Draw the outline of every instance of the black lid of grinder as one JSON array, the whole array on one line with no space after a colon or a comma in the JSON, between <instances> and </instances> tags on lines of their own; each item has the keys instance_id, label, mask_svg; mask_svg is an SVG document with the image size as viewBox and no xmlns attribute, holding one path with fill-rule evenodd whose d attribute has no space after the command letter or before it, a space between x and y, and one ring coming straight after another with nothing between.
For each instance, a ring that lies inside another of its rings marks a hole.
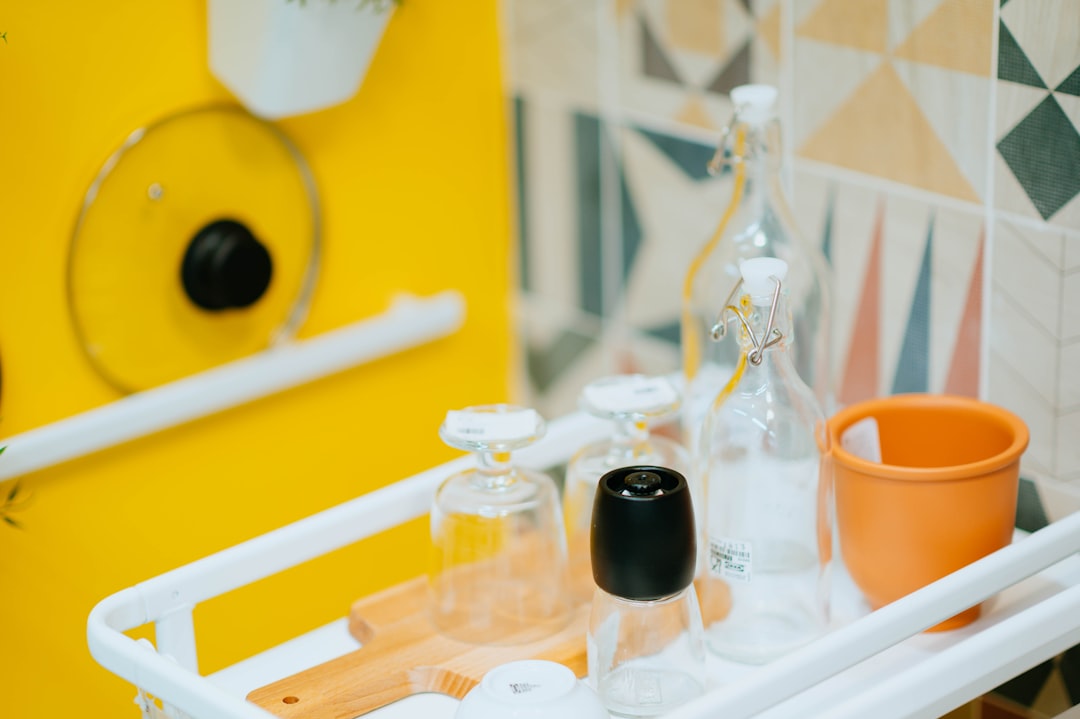
<instances>
[{"instance_id":1,"label":"black lid of grinder","mask_svg":"<svg viewBox=\"0 0 1080 719\"><path fill-rule=\"evenodd\" d=\"M693 582L696 562L696 530L691 495L686 479L676 470L655 466L632 466L609 471L599 481L593 509L591 533L591 554L593 574L597 586L610 594L627 599L642 601L660 599L680 592Z\"/></svg>"}]
</instances>

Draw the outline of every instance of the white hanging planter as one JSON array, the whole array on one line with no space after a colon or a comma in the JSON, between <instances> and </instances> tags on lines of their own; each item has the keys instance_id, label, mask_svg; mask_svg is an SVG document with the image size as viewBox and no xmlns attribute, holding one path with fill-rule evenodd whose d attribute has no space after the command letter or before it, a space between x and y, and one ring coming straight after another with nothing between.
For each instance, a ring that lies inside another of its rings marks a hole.
<instances>
[{"instance_id":1,"label":"white hanging planter","mask_svg":"<svg viewBox=\"0 0 1080 719\"><path fill-rule=\"evenodd\" d=\"M393 2L354 0L208 0L209 70L254 114L270 120L319 110L347 101L357 92L395 6Z\"/></svg>"}]
</instances>

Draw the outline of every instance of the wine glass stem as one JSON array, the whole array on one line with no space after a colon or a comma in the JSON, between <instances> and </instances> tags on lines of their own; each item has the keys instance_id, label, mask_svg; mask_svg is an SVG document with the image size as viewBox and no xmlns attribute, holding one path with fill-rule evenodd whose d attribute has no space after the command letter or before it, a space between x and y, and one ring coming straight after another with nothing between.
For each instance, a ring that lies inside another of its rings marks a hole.
<instances>
[{"instance_id":1,"label":"wine glass stem","mask_svg":"<svg viewBox=\"0 0 1080 719\"><path fill-rule=\"evenodd\" d=\"M506 451L499 452L491 451L482 451L477 453L477 461L478 469L488 485L494 487L506 484L510 481L512 472L511 453Z\"/></svg>"},{"instance_id":2,"label":"wine glass stem","mask_svg":"<svg viewBox=\"0 0 1080 719\"><path fill-rule=\"evenodd\" d=\"M648 441L649 435L648 423L644 421L625 418L615 419L614 432L612 442L612 449L621 454L631 453L635 448L644 444Z\"/></svg>"}]
</instances>

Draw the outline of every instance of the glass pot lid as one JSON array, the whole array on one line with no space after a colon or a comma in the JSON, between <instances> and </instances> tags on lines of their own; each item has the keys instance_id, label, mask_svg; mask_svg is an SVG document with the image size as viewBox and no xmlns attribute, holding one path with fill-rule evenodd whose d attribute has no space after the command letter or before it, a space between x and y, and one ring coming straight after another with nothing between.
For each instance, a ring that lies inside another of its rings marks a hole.
<instances>
[{"instance_id":1,"label":"glass pot lid","mask_svg":"<svg viewBox=\"0 0 1080 719\"><path fill-rule=\"evenodd\" d=\"M124 393L147 389L256 353L292 336L305 316L316 273L320 247L318 197L312 175L298 149L276 127L234 106L212 106L183 111L135 131L102 167L87 192L70 243L67 271L67 301L77 336L91 364L105 380Z\"/></svg>"}]
</instances>

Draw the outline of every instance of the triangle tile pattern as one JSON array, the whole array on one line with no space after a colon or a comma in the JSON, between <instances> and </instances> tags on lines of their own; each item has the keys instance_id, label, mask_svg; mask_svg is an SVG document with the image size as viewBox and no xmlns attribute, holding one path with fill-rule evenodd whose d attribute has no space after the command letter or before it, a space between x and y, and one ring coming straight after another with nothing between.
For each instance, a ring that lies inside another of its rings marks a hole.
<instances>
[{"instance_id":1,"label":"triangle tile pattern","mask_svg":"<svg viewBox=\"0 0 1080 719\"><path fill-rule=\"evenodd\" d=\"M665 80L677 84L682 83L674 66L656 37L648 22L643 17L639 17L640 28L642 41L641 49L642 53L641 61L644 74L649 77L656 79Z\"/></svg>"},{"instance_id":2,"label":"triangle tile pattern","mask_svg":"<svg viewBox=\"0 0 1080 719\"><path fill-rule=\"evenodd\" d=\"M660 325L646 328L645 330L648 335L674 345L679 345L681 337L681 327L680 322L676 321Z\"/></svg>"},{"instance_id":3,"label":"triangle tile pattern","mask_svg":"<svg viewBox=\"0 0 1080 719\"><path fill-rule=\"evenodd\" d=\"M550 389L559 377L595 344L596 339L570 330L563 330L551 344L545 347L529 346L526 351L526 367L531 385L537 390L542 393Z\"/></svg>"},{"instance_id":4,"label":"triangle tile pattern","mask_svg":"<svg viewBox=\"0 0 1080 719\"><path fill-rule=\"evenodd\" d=\"M1013 4L1000 12L1000 17L1016 41L1024 50L1026 56L1048 87L1052 87L1064 80L1080 61L1080 5L1074 0L1025 0Z\"/></svg>"},{"instance_id":5,"label":"triangle tile pattern","mask_svg":"<svg viewBox=\"0 0 1080 719\"><path fill-rule=\"evenodd\" d=\"M1002 157L1044 220L1050 218L1080 192L1080 134L1051 94L998 142L997 148Z\"/></svg>"},{"instance_id":6,"label":"triangle tile pattern","mask_svg":"<svg viewBox=\"0 0 1080 719\"><path fill-rule=\"evenodd\" d=\"M637 132L647 139L669 158L688 176L697 181L704 180L712 176L708 173L707 165L714 153L714 148L692 141L638 127ZM731 171L726 165L722 169L723 174Z\"/></svg>"},{"instance_id":7,"label":"triangle tile pattern","mask_svg":"<svg viewBox=\"0 0 1080 719\"><path fill-rule=\"evenodd\" d=\"M602 248L601 183L602 162L601 153L605 152L602 129L596 117L582 113L576 113L574 119L574 154L577 165L575 175L578 204L577 233L577 247L579 258L578 290L580 307L590 313L602 316L604 311L603 262Z\"/></svg>"},{"instance_id":8,"label":"triangle tile pattern","mask_svg":"<svg viewBox=\"0 0 1080 719\"><path fill-rule=\"evenodd\" d=\"M760 17L757 23L757 33L774 58L780 59L781 53L781 15L782 3L777 3Z\"/></svg>"},{"instance_id":9,"label":"triangle tile pattern","mask_svg":"<svg viewBox=\"0 0 1080 719\"><path fill-rule=\"evenodd\" d=\"M625 289L626 280L637 256L642 240L642 231L624 174L599 119L593 116L579 113L575 118L578 196L578 245L580 273L578 281L582 310L600 316L606 316L608 312L607 302L617 293L621 294ZM603 240L604 235L601 198L604 168L615 168L620 195L621 258L619 285L613 288L607 287L605 283Z\"/></svg>"},{"instance_id":10,"label":"triangle tile pattern","mask_svg":"<svg viewBox=\"0 0 1080 719\"><path fill-rule=\"evenodd\" d=\"M519 289L524 292L530 292L532 285L528 261L530 237L529 228L529 209L526 175L526 163L525 152L527 136L526 131L526 102L519 94L513 98L512 122L513 121L516 185L517 252Z\"/></svg>"},{"instance_id":11,"label":"triangle tile pattern","mask_svg":"<svg viewBox=\"0 0 1080 719\"><path fill-rule=\"evenodd\" d=\"M707 89L711 92L722 94L728 94L733 88L750 82L751 51L752 39L748 38L743 45L726 66L722 67L717 75L708 85Z\"/></svg>"},{"instance_id":12,"label":"triangle tile pattern","mask_svg":"<svg viewBox=\"0 0 1080 719\"><path fill-rule=\"evenodd\" d=\"M1069 95L1080 96L1080 65L1072 73L1055 88L1055 92L1069 94Z\"/></svg>"},{"instance_id":13,"label":"triangle tile pattern","mask_svg":"<svg viewBox=\"0 0 1080 719\"><path fill-rule=\"evenodd\" d=\"M992 50L992 27L994 11L992 3L987 0L945 0L893 51L896 57L983 76L989 76Z\"/></svg>"},{"instance_id":14,"label":"triangle tile pattern","mask_svg":"<svg viewBox=\"0 0 1080 719\"><path fill-rule=\"evenodd\" d=\"M847 355L845 367L837 396L841 404L847 405L878 396L878 379L880 364L881 268L884 216L884 204L879 202L871 243L871 248L863 281L862 289Z\"/></svg>"},{"instance_id":15,"label":"triangle tile pattern","mask_svg":"<svg viewBox=\"0 0 1080 719\"><path fill-rule=\"evenodd\" d=\"M1049 522L1035 483L1029 479L1021 477L1019 481L1016 527L1027 532L1033 532L1038 531L1048 526Z\"/></svg>"},{"instance_id":16,"label":"triangle tile pattern","mask_svg":"<svg viewBox=\"0 0 1080 719\"><path fill-rule=\"evenodd\" d=\"M835 113L799 150L799 155L969 201L978 202L978 195L958 167L890 63L880 66Z\"/></svg>"},{"instance_id":17,"label":"triangle tile pattern","mask_svg":"<svg viewBox=\"0 0 1080 719\"><path fill-rule=\"evenodd\" d=\"M898 365L891 393L927 392L929 388L929 374L930 284L931 262L935 221L931 218L927 239L915 292L910 311Z\"/></svg>"},{"instance_id":18,"label":"triangle tile pattern","mask_svg":"<svg viewBox=\"0 0 1080 719\"><path fill-rule=\"evenodd\" d=\"M717 56L725 53L725 41L721 31L723 26L723 9L722 0L668 0L665 4L666 23L670 47L681 50L699 53L704 55Z\"/></svg>"},{"instance_id":19,"label":"triangle tile pattern","mask_svg":"<svg viewBox=\"0 0 1080 719\"><path fill-rule=\"evenodd\" d=\"M831 185L829 189L826 205L826 213L822 236L821 246L823 254L827 262L832 265L833 226L836 207L836 190L835 185Z\"/></svg>"},{"instance_id":20,"label":"triangle tile pattern","mask_svg":"<svg viewBox=\"0 0 1080 719\"><path fill-rule=\"evenodd\" d=\"M620 207L621 215L620 219L622 264L619 290L620 294L625 293L627 289L629 275L637 259L643 236L643 232L627 182L626 176L620 162L618 169L618 178L620 193Z\"/></svg>"},{"instance_id":21,"label":"triangle tile pattern","mask_svg":"<svg viewBox=\"0 0 1080 719\"><path fill-rule=\"evenodd\" d=\"M798 36L879 53L886 53L888 41L888 0L861 0L854 2L843 0L824 0L796 30Z\"/></svg>"},{"instance_id":22,"label":"triangle tile pattern","mask_svg":"<svg viewBox=\"0 0 1080 719\"><path fill-rule=\"evenodd\" d=\"M869 0L822 0L797 24L795 53L833 64L807 70L796 57L796 73L821 89L810 99L798 100L811 113L796 114L796 151L799 156L970 202L979 202L989 189L985 185L990 160L985 142L978 142L982 128L969 126L972 119L986 123L990 93L994 0ZM869 76L860 85L839 90L831 77L858 78L857 67ZM850 53L845 60L837 51Z\"/></svg>"},{"instance_id":23,"label":"triangle tile pattern","mask_svg":"<svg viewBox=\"0 0 1080 719\"><path fill-rule=\"evenodd\" d=\"M812 40L797 40L795 50L794 84L796 88L807 88L813 92L796 91L793 98L794 122L792 138L796 152L800 151L810 137L834 118L838 111L884 62L880 55L838 45L833 45Z\"/></svg>"},{"instance_id":24,"label":"triangle tile pattern","mask_svg":"<svg viewBox=\"0 0 1080 719\"><path fill-rule=\"evenodd\" d=\"M999 22L999 50L997 76L999 80L1015 82L1040 88L1047 88L1045 83L1004 23Z\"/></svg>"},{"instance_id":25,"label":"triangle tile pattern","mask_svg":"<svg viewBox=\"0 0 1080 719\"><path fill-rule=\"evenodd\" d=\"M986 139L991 132L992 88L994 84L991 78L911 61L895 59L892 66L919 107L921 114L948 153L948 158L981 199L989 194L988 168L992 155Z\"/></svg>"},{"instance_id":26,"label":"triangle tile pattern","mask_svg":"<svg viewBox=\"0 0 1080 719\"><path fill-rule=\"evenodd\" d=\"M974 397L978 397L979 389L982 325L982 298L985 230L980 233L979 245L962 315L956 336L956 340L944 389L946 393Z\"/></svg>"},{"instance_id":27,"label":"triangle tile pattern","mask_svg":"<svg viewBox=\"0 0 1080 719\"><path fill-rule=\"evenodd\" d=\"M685 124L712 130L716 129L716 125L704 104L700 95L696 93L692 93L688 97L681 110L676 114L675 119Z\"/></svg>"},{"instance_id":28,"label":"triangle tile pattern","mask_svg":"<svg viewBox=\"0 0 1080 719\"><path fill-rule=\"evenodd\" d=\"M620 135L625 161L626 178L642 229L643 241L627 280L627 288L624 301L619 309L618 319L625 319L650 339L678 340L679 292L671 293L672 283L680 283L691 259L712 230L718 214L729 198L730 182L709 176L705 167L714 150L711 146L641 128L628 128ZM674 325L675 335L664 337L661 332L670 324Z\"/></svg>"},{"instance_id":29,"label":"triangle tile pattern","mask_svg":"<svg viewBox=\"0 0 1080 719\"><path fill-rule=\"evenodd\" d=\"M731 109L727 93L735 86L752 82L778 84L780 40L784 0L656 0L652 2L638 2L632 12L615 17L619 27L620 103L625 109L674 121L679 124L715 130L729 117Z\"/></svg>"}]
</instances>

